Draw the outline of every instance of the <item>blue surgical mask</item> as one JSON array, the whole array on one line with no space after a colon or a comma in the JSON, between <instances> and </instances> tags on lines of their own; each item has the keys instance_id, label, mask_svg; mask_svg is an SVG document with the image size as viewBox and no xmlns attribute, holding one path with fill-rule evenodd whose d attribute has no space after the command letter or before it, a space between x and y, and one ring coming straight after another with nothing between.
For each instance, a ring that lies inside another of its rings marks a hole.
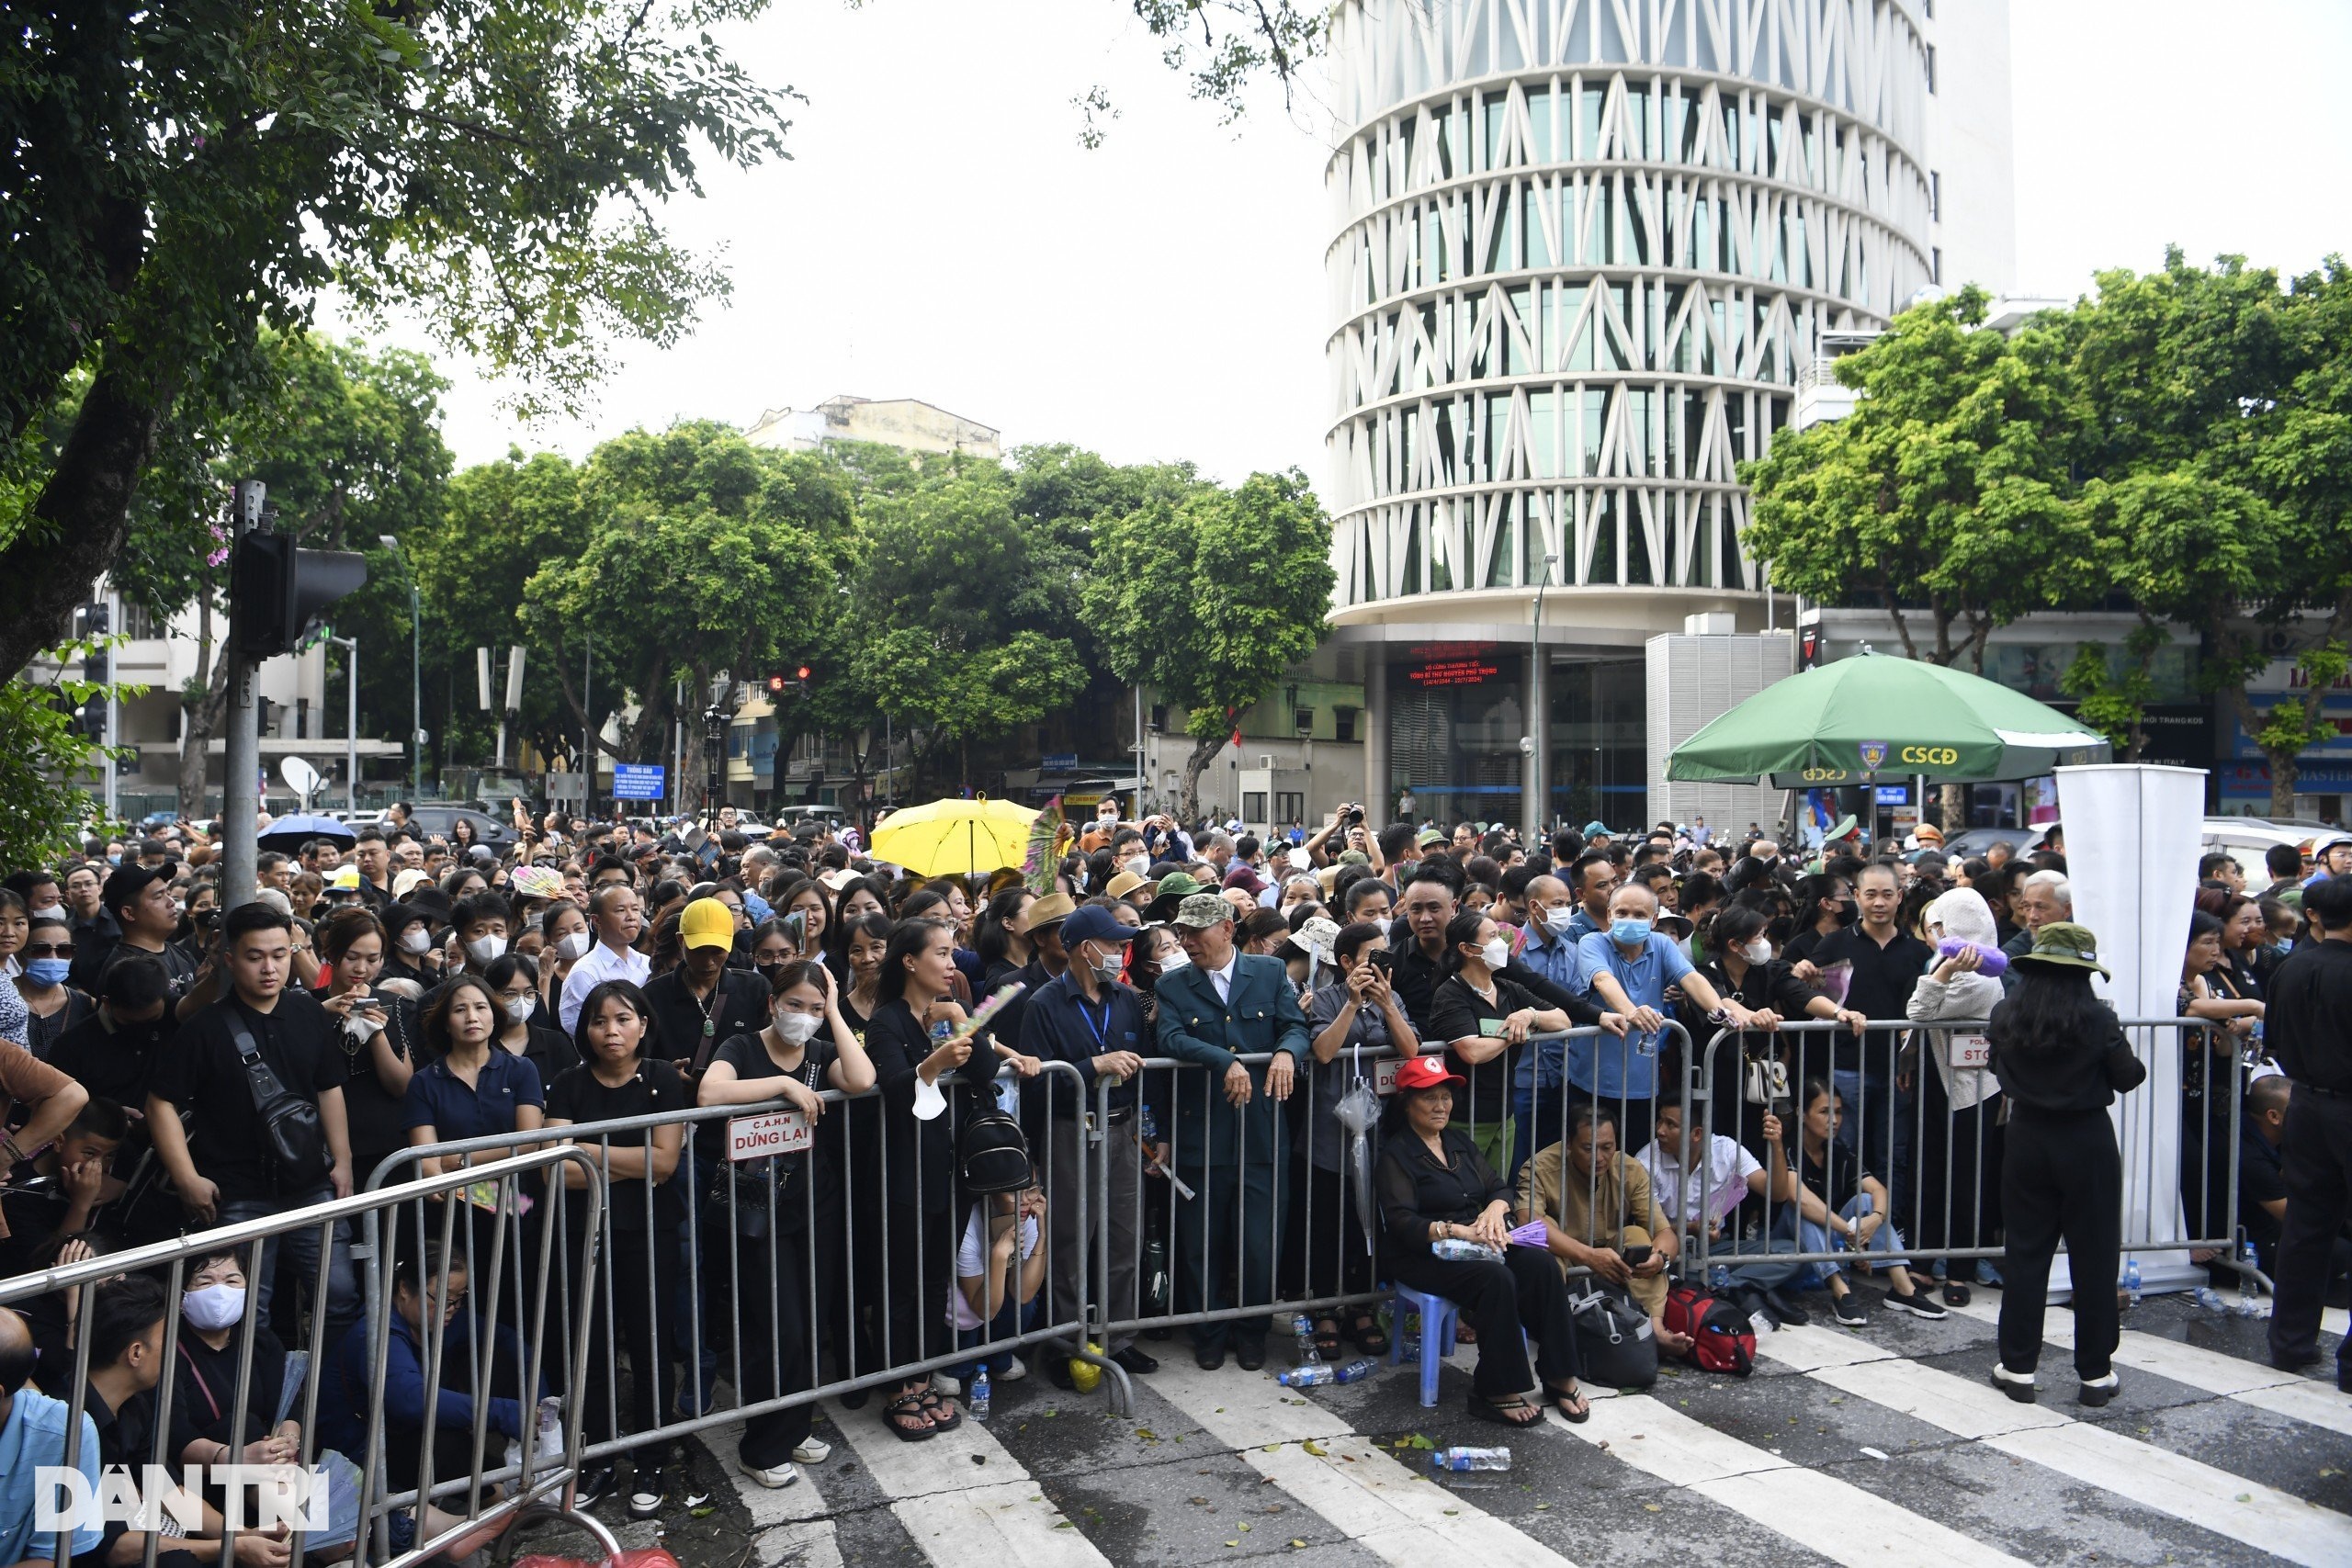
<instances>
[{"instance_id":1,"label":"blue surgical mask","mask_svg":"<svg viewBox=\"0 0 2352 1568\"><path fill-rule=\"evenodd\" d=\"M2294 943L2292 938L2271 944L2274 952L2283 956L2289 954L2292 952Z\"/></svg>"},{"instance_id":2,"label":"blue surgical mask","mask_svg":"<svg viewBox=\"0 0 2352 1568\"><path fill-rule=\"evenodd\" d=\"M64 984L70 971L71 960L49 957L30 960L24 966L25 976L40 988L52 988Z\"/></svg>"},{"instance_id":3,"label":"blue surgical mask","mask_svg":"<svg viewBox=\"0 0 2352 1568\"><path fill-rule=\"evenodd\" d=\"M1652 921L1645 918L1627 917L1612 919L1609 931L1612 942L1624 944L1633 944L1645 942L1651 932Z\"/></svg>"}]
</instances>

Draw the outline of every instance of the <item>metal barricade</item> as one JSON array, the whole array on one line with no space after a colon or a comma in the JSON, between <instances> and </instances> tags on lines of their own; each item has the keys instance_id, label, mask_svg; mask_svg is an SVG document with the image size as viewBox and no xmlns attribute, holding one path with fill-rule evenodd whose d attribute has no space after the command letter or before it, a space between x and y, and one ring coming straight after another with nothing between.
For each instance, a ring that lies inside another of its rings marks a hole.
<instances>
[{"instance_id":1,"label":"metal barricade","mask_svg":"<svg viewBox=\"0 0 2352 1568\"><path fill-rule=\"evenodd\" d=\"M1956 1281L1952 1265L2002 1258L2000 1193L2006 1106L1988 1066L1987 1020L1871 1020L1860 1032L1842 1021L1783 1021L1771 1030L1722 1030L1710 1039L1678 1087L1683 1168L1710 1169L1703 1136L1731 1139L1761 1168L1762 1180L1736 1194L1698 1182L1710 1209L1700 1223L1678 1214L1690 1238L1688 1271L1713 1283L1773 1281L1796 1269L1856 1261L1818 1189L1861 1195L1834 1218L1865 1226L1874 1267L1939 1262ZM2142 1061L2155 1065L2168 1034L2177 1038L2180 1071L2153 1073L2146 1088L2120 1097L2116 1113L2127 1196L2136 1190L2150 1201L2122 1217L2122 1253L2186 1253L2194 1263L2222 1262L2246 1275L2237 1188L2245 1070L2223 1027L2201 1019L2159 1017L2120 1020ZM2179 1116L2177 1172L2165 1171L2154 1118ZM2177 1103L2163 1103L2167 1086L2185 1087Z\"/></svg>"},{"instance_id":2,"label":"metal barricade","mask_svg":"<svg viewBox=\"0 0 2352 1568\"><path fill-rule=\"evenodd\" d=\"M560 1190L551 1190L537 1228L562 1244L582 1276L589 1357L578 1392L589 1434L579 1461L589 1468L737 1421L757 1421L850 1392L899 1385L1046 1342L1080 1350L1085 1336L1091 1185L1057 1172L1055 1140L1035 1136L1056 1100L1083 1105L1085 1086L1074 1065L1049 1061L1031 1078L1002 1072L989 1089L1018 1083L1036 1190L1077 1203L1074 1225L1055 1226L1050 1202L1037 1227L1043 1277L1032 1300L983 1318L958 1285L957 1247L977 1213L955 1167L955 1134L944 1170L916 1120L889 1112L880 1091L820 1090L814 1125L786 1100L709 1106L413 1146L387 1157L368 1179L372 1188L411 1167L460 1161L554 1141L582 1152L611 1188L593 1247ZM1050 1312L1047 1281L1061 1270L1078 1283L1065 1314ZM451 1245L467 1258L495 1251L476 1227L458 1227ZM672 1177L648 1183L638 1173L669 1159L670 1134L678 1137ZM950 1101L944 1115L953 1129L986 1107ZM635 1412L621 1409L622 1362L628 1362ZM1016 1237L1029 1218L1017 1195L988 1201L1012 1203ZM735 1396L721 1408L714 1388L723 1379ZM979 1225L984 1262L989 1225Z\"/></svg>"},{"instance_id":3,"label":"metal barricade","mask_svg":"<svg viewBox=\"0 0 2352 1568\"><path fill-rule=\"evenodd\" d=\"M1297 1066L1286 1102L1271 1102L1264 1083L1272 1053L1236 1056L1251 1079L1246 1100L1204 1065L1164 1057L1147 1058L1131 1098L1123 1085L1097 1084L1088 1145L1094 1156L1095 1274L1089 1337L1107 1351L1137 1333L1230 1325L1283 1337L1284 1318L1301 1313L1320 1316L1379 1304L1393 1294L1378 1264L1380 1219L1375 1177L1379 1134L1367 1139L1365 1179L1354 1173L1355 1143L1332 1114L1345 1086L1360 1076L1375 1083L1384 1104L1399 1055L1384 1047ZM1466 1067L1461 1126L1524 1201L1521 1173L1567 1142L1578 1105L1593 1099L1568 1081L1567 1052L1622 1050L1624 1061L1688 1057L1688 1034L1671 1019L1644 1039L1591 1027L1538 1035ZM1166 1258L1166 1306L1152 1307L1148 1264L1132 1286L1116 1279L1116 1263L1127 1255ZM1653 1097L1635 1094L1623 1074L1621 1091L1600 1097L1615 1124L1646 1121ZM1598 1196L1607 1167L1587 1174L1586 1214L1608 1206ZM1651 1080L1661 1094L1674 1082L1662 1069ZM1424 1041L1419 1055L1439 1055L1447 1043ZM1114 1411L1125 1412L1123 1381L1113 1394ZM1132 1111L1114 1111L1114 1096L1134 1101ZM1564 1257L1561 1266L1574 1277L1587 1269ZM1523 1097L1517 1083L1523 1059L1529 1082Z\"/></svg>"},{"instance_id":4,"label":"metal barricade","mask_svg":"<svg viewBox=\"0 0 2352 1568\"><path fill-rule=\"evenodd\" d=\"M280 1241L309 1233L318 1250L300 1407L300 1439L292 1464L315 1475L345 1474L354 1565L401 1568L461 1541L475 1541L529 1513L562 1517L591 1531L609 1551L618 1544L599 1522L570 1507L569 1488L582 1459L577 1426L567 1422L560 1453L542 1453L526 1426L519 1463L485 1463L488 1373L475 1365L469 1466L464 1479L396 1489L381 1484L389 1438L383 1390L394 1305L391 1292L372 1291L364 1308L368 1386L359 1392L367 1412L356 1455L322 1447L320 1394L345 1348L327 1344L330 1281L338 1229L407 1203L429 1201L469 1186L512 1197L526 1179L569 1166L583 1172L582 1206L592 1214L602 1209L602 1180L582 1151L549 1147L382 1190L369 1191L0 1280L0 1306L67 1292L65 1319L74 1351L65 1441L56 1462L69 1470L82 1465L83 1417L91 1391L91 1342L101 1284L126 1275L164 1271L164 1331L150 1453L137 1462L177 1470L182 1455L167 1453L184 1336L182 1304L191 1265L232 1255L248 1283L247 1308L235 1330L236 1387L227 1413L232 1436L247 1430L262 1314L254 1290ZM562 1281L543 1253L537 1264L538 1310L529 1318L522 1376L534 1380L547 1364L547 1304ZM428 1407L443 1389L445 1332L430 1336L422 1373ZM435 1277L419 1283L421 1301L452 1305L450 1258L445 1253ZM406 1508L416 1524L407 1546L392 1547L392 1517ZM453 1517L424 1505L463 1492L464 1514ZM149 1529L142 1556L146 1568L154 1568L164 1535ZM57 1565L66 1568L75 1528L58 1532ZM566 1358L574 1368L583 1364L588 1344L582 1336L571 1343ZM233 1561L237 1530L223 1528L220 1559ZM290 1543L295 1562L302 1559L310 1532L297 1529Z\"/></svg>"}]
</instances>

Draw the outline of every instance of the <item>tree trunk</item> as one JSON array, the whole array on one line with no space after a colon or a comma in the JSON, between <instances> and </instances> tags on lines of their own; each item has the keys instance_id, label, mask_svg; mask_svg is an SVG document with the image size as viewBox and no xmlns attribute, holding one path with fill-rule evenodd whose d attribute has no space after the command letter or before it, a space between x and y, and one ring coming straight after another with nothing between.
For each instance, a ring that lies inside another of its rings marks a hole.
<instances>
[{"instance_id":1,"label":"tree trunk","mask_svg":"<svg viewBox=\"0 0 2352 1568\"><path fill-rule=\"evenodd\" d=\"M2274 819L2283 819L2294 816L2296 788L2299 779L2299 750L2288 751L2266 749L2265 754L2269 765L2271 784L2270 817Z\"/></svg>"},{"instance_id":2,"label":"tree trunk","mask_svg":"<svg viewBox=\"0 0 2352 1568\"><path fill-rule=\"evenodd\" d=\"M182 722L177 788L180 813L194 819L203 815L209 741L225 712L230 660L224 646L216 646L212 634L213 615L209 588L200 593L198 603L198 648L196 671L189 686L180 693Z\"/></svg>"},{"instance_id":3,"label":"tree trunk","mask_svg":"<svg viewBox=\"0 0 2352 1568\"><path fill-rule=\"evenodd\" d=\"M1179 812L1181 821L1189 824L1199 818L1199 796L1198 786L1201 776L1218 750L1227 743L1229 736L1220 735L1216 737L1196 739L1186 761Z\"/></svg>"},{"instance_id":4,"label":"tree trunk","mask_svg":"<svg viewBox=\"0 0 2352 1568\"><path fill-rule=\"evenodd\" d=\"M1944 784L1940 788L1941 829L1948 840L1967 828L1967 786L1963 784Z\"/></svg>"},{"instance_id":5,"label":"tree trunk","mask_svg":"<svg viewBox=\"0 0 2352 1568\"><path fill-rule=\"evenodd\" d=\"M0 580L9 583L11 614L0 619L0 669L17 671L62 637L73 613L119 553L129 532L129 509L140 478L152 457L165 412L161 401L138 396L128 375L109 366L93 380L53 469L34 505L32 519L0 553Z\"/></svg>"}]
</instances>

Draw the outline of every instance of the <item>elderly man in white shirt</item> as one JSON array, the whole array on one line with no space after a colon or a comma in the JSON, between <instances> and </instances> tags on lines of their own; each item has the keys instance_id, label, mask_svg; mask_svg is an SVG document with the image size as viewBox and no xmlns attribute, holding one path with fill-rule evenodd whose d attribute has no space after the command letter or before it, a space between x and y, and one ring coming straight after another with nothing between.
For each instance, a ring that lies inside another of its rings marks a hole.
<instances>
[{"instance_id":1,"label":"elderly man in white shirt","mask_svg":"<svg viewBox=\"0 0 2352 1568\"><path fill-rule=\"evenodd\" d=\"M1767 1111L1761 1125L1772 1166L1769 1172L1736 1138L1709 1134L1696 1107L1686 1134L1681 1103L1668 1098L1657 1106L1654 1140L1635 1156L1648 1174L1655 1199L1686 1236L1706 1231L1711 1258L1711 1288L1755 1317L1767 1317L1774 1323L1803 1326L1810 1315L1780 1290L1794 1277L1800 1266L1773 1259L1730 1264L1728 1256L1761 1254L1773 1246L1760 1235L1744 1243L1733 1220L1744 1201L1752 1195L1770 1204L1796 1202L1798 1179L1784 1157L1780 1120Z\"/></svg>"},{"instance_id":2,"label":"elderly man in white shirt","mask_svg":"<svg viewBox=\"0 0 2352 1568\"><path fill-rule=\"evenodd\" d=\"M578 1016L586 996L598 985L608 980L627 980L641 987L650 978L650 959L630 947L643 928L642 906L633 886L616 881L598 889L590 900L590 915L597 944L576 963L563 983L559 1008L560 1021L566 1033L575 1033Z\"/></svg>"}]
</instances>

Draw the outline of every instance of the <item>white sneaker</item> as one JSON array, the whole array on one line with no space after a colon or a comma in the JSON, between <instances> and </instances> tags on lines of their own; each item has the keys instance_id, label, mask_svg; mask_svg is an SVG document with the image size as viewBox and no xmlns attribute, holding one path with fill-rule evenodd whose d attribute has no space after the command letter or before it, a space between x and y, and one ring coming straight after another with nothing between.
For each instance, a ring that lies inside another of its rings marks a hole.
<instances>
[{"instance_id":1,"label":"white sneaker","mask_svg":"<svg viewBox=\"0 0 2352 1568\"><path fill-rule=\"evenodd\" d=\"M801 1481L800 1473L796 1464L788 1462L779 1466L763 1470L747 1463L739 1463L739 1470L756 1483L764 1488L778 1489L791 1486ZM796 1449L796 1458L802 1451Z\"/></svg>"},{"instance_id":2,"label":"white sneaker","mask_svg":"<svg viewBox=\"0 0 2352 1568\"><path fill-rule=\"evenodd\" d=\"M963 1392L963 1385L960 1381L943 1372L934 1372L930 1379L930 1386L933 1392L946 1398L960 1398Z\"/></svg>"},{"instance_id":3,"label":"white sneaker","mask_svg":"<svg viewBox=\"0 0 2352 1568\"><path fill-rule=\"evenodd\" d=\"M1008 1365L1005 1371L1000 1374L991 1374L997 1381L1007 1383L1020 1381L1028 1375L1028 1368L1017 1355L1008 1356Z\"/></svg>"},{"instance_id":4,"label":"white sneaker","mask_svg":"<svg viewBox=\"0 0 2352 1568\"><path fill-rule=\"evenodd\" d=\"M831 1451L831 1445L812 1436L795 1448L790 1457L799 1464L821 1464L829 1459Z\"/></svg>"}]
</instances>

